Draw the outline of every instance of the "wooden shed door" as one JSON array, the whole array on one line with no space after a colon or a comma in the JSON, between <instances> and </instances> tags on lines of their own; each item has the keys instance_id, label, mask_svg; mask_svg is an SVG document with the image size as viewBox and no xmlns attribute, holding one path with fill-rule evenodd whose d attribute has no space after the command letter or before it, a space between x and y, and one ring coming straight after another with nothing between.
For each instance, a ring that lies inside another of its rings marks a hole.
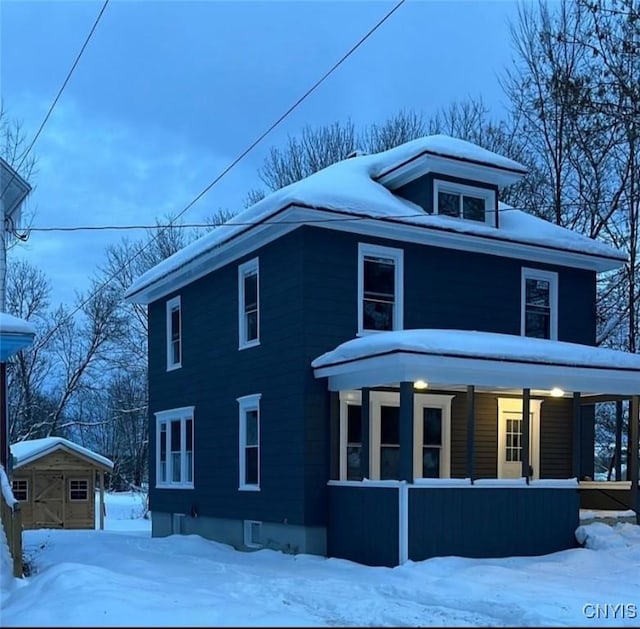
<instances>
[{"instance_id":1,"label":"wooden shed door","mask_svg":"<svg viewBox=\"0 0 640 629\"><path fill-rule=\"evenodd\" d=\"M63 475L59 473L54 473L40 472L36 474L34 492L34 526L42 528L63 528L63 523L62 502L64 498L64 490Z\"/></svg>"}]
</instances>

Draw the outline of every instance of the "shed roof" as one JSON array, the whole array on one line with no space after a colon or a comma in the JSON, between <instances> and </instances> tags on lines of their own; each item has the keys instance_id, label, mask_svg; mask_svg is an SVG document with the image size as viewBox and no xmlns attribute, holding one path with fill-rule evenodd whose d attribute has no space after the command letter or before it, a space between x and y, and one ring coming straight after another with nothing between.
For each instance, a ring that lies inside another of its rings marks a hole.
<instances>
[{"instance_id":1,"label":"shed roof","mask_svg":"<svg viewBox=\"0 0 640 629\"><path fill-rule=\"evenodd\" d=\"M50 454L58 450L62 450L79 456L95 464L96 467L102 468L108 471L112 470L114 465L111 460L84 447L61 437L50 437L39 439L22 441L11 444L10 448L15 460L13 469L17 469L25 465Z\"/></svg>"}]
</instances>

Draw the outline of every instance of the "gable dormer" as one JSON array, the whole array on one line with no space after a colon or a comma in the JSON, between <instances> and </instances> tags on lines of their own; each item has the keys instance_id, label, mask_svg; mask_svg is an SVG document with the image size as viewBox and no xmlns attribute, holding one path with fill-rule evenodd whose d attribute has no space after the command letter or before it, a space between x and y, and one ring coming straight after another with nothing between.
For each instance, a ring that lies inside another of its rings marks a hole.
<instances>
[{"instance_id":1,"label":"gable dormer","mask_svg":"<svg viewBox=\"0 0 640 629\"><path fill-rule=\"evenodd\" d=\"M431 136L429 144L423 150L379 174L377 180L397 195L418 205L428 214L441 215L467 221L481 222L494 227L499 227L498 207L499 187L517 183L526 173L526 169L519 163L461 140L444 136Z\"/></svg>"}]
</instances>

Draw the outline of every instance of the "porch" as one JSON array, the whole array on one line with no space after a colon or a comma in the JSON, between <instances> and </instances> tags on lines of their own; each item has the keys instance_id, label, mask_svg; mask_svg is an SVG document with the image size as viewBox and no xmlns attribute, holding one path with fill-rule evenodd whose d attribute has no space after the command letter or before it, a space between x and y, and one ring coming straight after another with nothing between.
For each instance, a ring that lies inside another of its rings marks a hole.
<instances>
[{"instance_id":1,"label":"porch","mask_svg":"<svg viewBox=\"0 0 640 629\"><path fill-rule=\"evenodd\" d=\"M496 334L447 330L411 330L383 333L352 340L313 361L316 378L327 377L331 400L331 479L329 483L328 554L372 565L391 565L443 555L486 557L546 554L578 545L574 534L579 523L580 491L579 479L594 475L588 459L591 402L606 393L630 398L629 498L633 509L638 514L638 436L640 377L640 357L622 352L553 341ZM547 424L563 427L540 444L540 408L559 398L564 401ZM493 425L478 420L478 401L488 396L498 400ZM453 422L450 400L458 400ZM464 417L459 416L463 399Z\"/></svg>"}]
</instances>

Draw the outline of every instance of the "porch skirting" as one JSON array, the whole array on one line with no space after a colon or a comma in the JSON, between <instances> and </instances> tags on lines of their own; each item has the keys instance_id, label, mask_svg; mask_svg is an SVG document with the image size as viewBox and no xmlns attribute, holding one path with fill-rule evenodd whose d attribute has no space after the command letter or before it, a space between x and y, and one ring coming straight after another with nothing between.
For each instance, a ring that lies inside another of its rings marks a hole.
<instances>
[{"instance_id":1,"label":"porch skirting","mask_svg":"<svg viewBox=\"0 0 640 629\"><path fill-rule=\"evenodd\" d=\"M437 556L453 555L477 558L542 555L577 546L575 531L579 524L580 498L577 481L533 481L528 485L523 478L512 481L480 480L472 484L463 478L432 482L419 482L411 484L400 481L329 481L329 520L327 534L327 555L347 559L374 566L397 566L408 560L418 561Z\"/></svg>"}]
</instances>

